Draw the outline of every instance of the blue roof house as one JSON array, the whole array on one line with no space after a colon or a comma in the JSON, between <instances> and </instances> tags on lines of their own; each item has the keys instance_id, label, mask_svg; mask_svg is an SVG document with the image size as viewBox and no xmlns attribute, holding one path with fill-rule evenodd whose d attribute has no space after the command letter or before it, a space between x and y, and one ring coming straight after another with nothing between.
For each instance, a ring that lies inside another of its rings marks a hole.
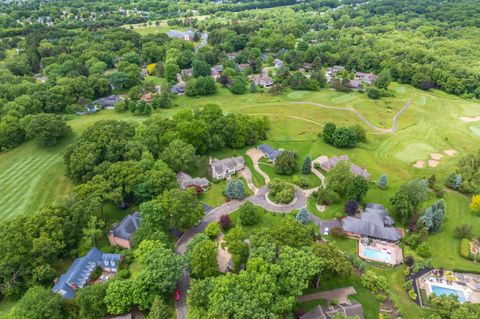
<instances>
[{"instance_id":1,"label":"blue roof house","mask_svg":"<svg viewBox=\"0 0 480 319\"><path fill-rule=\"evenodd\" d=\"M268 159L269 161L274 162L276 162L275 161L279 155L283 153L283 150L277 150L267 144L260 144L262 145L258 146L258 150L262 152Z\"/></svg>"},{"instance_id":2,"label":"blue roof house","mask_svg":"<svg viewBox=\"0 0 480 319\"><path fill-rule=\"evenodd\" d=\"M116 272L118 269L118 265L123 255L117 254L109 254L103 253L96 248L92 248L85 256L75 259L71 266L66 273L61 276L52 289L52 291L59 294L66 299L73 299L75 295L75 291L84 287L88 282L92 273L97 266L108 272Z\"/></svg>"}]
</instances>

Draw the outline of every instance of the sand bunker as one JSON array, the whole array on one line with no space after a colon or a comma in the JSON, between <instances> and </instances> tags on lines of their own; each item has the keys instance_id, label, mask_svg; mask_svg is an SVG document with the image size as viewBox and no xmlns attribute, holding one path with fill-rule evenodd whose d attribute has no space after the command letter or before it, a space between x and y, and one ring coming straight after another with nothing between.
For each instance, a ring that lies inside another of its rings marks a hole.
<instances>
[{"instance_id":1,"label":"sand bunker","mask_svg":"<svg viewBox=\"0 0 480 319\"><path fill-rule=\"evenodd\" d=\"M480 121L480 116L472 117L467 117L464 116L460 117L460 120L464 122L468 122L467 123Z\"/></svg>"},{"instance_id":2,"label":"sand bunker","mask_svg":"<svg viewBox=\"0 0 480 319\"><path fill-rule=\"evenodd\" d=\"M413 167L418 168L423 168L425 164L426 163L422 160L418 160L415 164L412 165Z\"/></svg>"},{"instance_id":3,"label":"sand bunker","mask_svg":"<svg viewBox=\"0 0 480 319\"><path fill-rule=\"evenodd\" d=\"M458 152L458 151L451 149L447 150L445 150L444 153L449 156L453 156L457 154Z\"/></svg>"},{"instance_id":4,"label":"sand bunker","mask_svg":"<svg viewBox=\"0 0 480 319\"><path fill-rule=\"evenodd\" d=\"M429 167L436 167L439 163L439 161L435 160L428 160L428 163Z\"/></svg>"},{"instance_id":5,"label":"sand bunker","mask_svg":"<svg viewBox=\"0 0 480 319\"><path fill-rule=\"evenodd\" d=\"M439 153L433 153L430 155L431 159L435 160L439 160L443 158L444 156L443 154Z\"/></svg>"}]
</instances>

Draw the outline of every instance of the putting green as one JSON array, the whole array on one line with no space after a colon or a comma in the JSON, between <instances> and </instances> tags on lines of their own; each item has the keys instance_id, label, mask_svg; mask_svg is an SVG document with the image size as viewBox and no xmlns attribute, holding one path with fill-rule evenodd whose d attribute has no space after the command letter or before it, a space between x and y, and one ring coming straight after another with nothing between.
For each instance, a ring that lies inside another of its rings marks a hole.
<instances>
[{"instance_id":1,"label":"putting green","mask_svg":"<svg viewBox=\"0 0 480 319\"><path fill-rule=\"evenodd\" d=\"M288 93L287 97L293 99L301 99L305 97L305 96L309 94L309 92L305 91L295 91Z\"/></svg>"},{"instance_id":2,"label":"putting green","mask_svg":"<svg viewBox=\"0 0 480 319\"><path fill-rule=\"evenodd\" d=\"M470 126L469 128L475 135L480 137L480 125L473 125L475 126Z\"/></svg>"},{"instance_id":3,"label":"putting green","mask_svg":"<svg viewBox=\"0 0 480 319\"><path fill-rule=\"evenodd\" d=\"M424 143L412 143L407 145L400 151L394 154L394 157L404 162L413 162L418 160L427 159L431 153L435 152L435 149L431 145Z\"/></svg>"}]
</instances>

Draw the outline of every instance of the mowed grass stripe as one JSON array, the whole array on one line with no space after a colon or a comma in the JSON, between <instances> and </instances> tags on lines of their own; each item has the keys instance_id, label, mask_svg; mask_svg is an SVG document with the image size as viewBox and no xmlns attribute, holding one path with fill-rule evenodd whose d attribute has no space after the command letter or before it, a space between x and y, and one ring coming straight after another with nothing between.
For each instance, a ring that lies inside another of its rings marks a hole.
<instances>
[{"instance_id":1,"label":"mowed grass stripe","mask_svg":"<svg viewBox=\"0 0 480 319\"><path fill-rule=\"evenodd\" d=\"M13 165L11 166L1 174L0 175L0 183L4 183L7 182L9 177L13 175L17 175L18 170L19 171L23 171L25 167L29 165L36 159L35 158L34 156L31 157L24 161L18 161Z\"/></svg>"},{"instance_id":2,"label":"mowed grass stripe","mask_svg":"<svg viewBox=\"0 0 480 319\"><path fill-rule=\"evenodd\" d=\"M54 154L47 156L36 156L32 157L27 160L28 165L22 165L17 169L13 168L8 170L6 176L8 177L4 178L0 175L0 183L4 184L8 184L10 182L14 179L18 178L18 176L23 176L25 172L30 172L37 169L39 165L48 164L52 162L53 160L57 161L61 155L59 154ZM40 173L39 171L35 173ZM30 174L27 176L31 176Z\"/></svg>"},{"instance_id":3,"label":"mowed grass stripe","mask_svg":"<svg viewBox=\"0 0 480 319\"><path fill-rule=\"evenodd\" d=\"M1 215L22 212L23 208L27 205L34 189L36 188L37 184L45 170L52 165L58 163L61 158L61 154L57 154L49 158L43 157L35 157L36 161L30 162L28 166L23 166L22 170L18 171L9 179L9 183L1 182L6 191L0 200L0 207L2 207ZM47 191L40 188L39 191ZM30 178L23 178L27 176Z\"/></svg>"},{"instance_id":4,"label":"mowed grass stripe","mask_svg":"<svg viewBox=\"0 0 480 319\"><path fill-rule=\"evenodd\" d=\"M3 199L0 203L1 206L4 207L4 210L9 210L13 208L12 206L18 206L22 202L26 201L30 193L28 192L30 188L29 184L35 186L38 178L41 178L44 168L50 166L56 158L53 158L49 161L44 161L42 164L32 167L32 172L36 172L34 174L30 174L30 178L24 179L19 178L18 181L13 182L5 185L9 192L6 192L6 196L1 199ZM18 204L11 205L11 203L16 203ZM24 189L24 191L21 190Z\"/></svg>"}]
</instances>

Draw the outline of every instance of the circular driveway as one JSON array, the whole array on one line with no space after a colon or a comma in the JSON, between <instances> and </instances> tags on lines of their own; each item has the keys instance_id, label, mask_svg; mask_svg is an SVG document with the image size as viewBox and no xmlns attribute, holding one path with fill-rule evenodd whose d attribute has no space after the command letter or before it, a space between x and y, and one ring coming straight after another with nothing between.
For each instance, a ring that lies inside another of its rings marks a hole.
<instances>
[{"instance_id":1,"label":"circular driveway","mask_svg":"<svg viewBox=\"0 0 480 319\"><path fill-rule=\"evenodd\" d=\"M260 206L269 211L274 212L284 213L288 213L295 209L299 209L306 206L306 197L304 192L299 188L295 186L295 200L290 204L273 204L266 200L268 190L268 186L263 186L258 190L257 194L248 198L249 201L258 206Z\"/></svg>"}]
</instances>

